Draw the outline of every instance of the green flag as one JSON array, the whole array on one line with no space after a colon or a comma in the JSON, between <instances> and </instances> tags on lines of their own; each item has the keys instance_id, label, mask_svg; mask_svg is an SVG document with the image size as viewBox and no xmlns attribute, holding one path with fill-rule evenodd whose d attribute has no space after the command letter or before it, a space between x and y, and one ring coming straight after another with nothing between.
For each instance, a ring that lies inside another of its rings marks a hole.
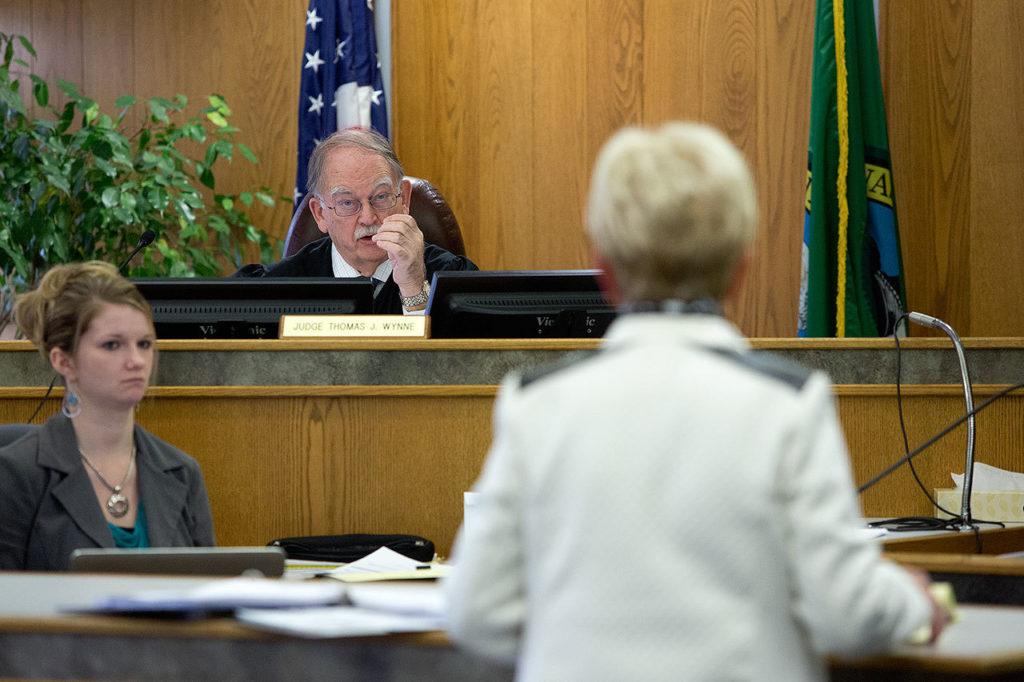
<instances>
[{"instance_id":1,"label":"green flag","mask_svg":"<svg viewBox=\"0 0 1024 682\"><path fill-rule=\"evenodd\" d=\"M813 74L798 335L810 337L835 336L860 337L890 335L904 309L905 294L874 19L872 3L866 0L818 0L815 28Z\"/></svg>"}]
</instances>

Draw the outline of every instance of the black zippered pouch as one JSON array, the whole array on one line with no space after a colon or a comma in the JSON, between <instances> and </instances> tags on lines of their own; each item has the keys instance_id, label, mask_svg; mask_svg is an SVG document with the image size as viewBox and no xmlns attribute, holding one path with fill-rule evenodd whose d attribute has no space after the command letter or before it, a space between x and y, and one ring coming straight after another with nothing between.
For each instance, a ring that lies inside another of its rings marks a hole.
<instances>
[{"instance_id":1,"label":"black zippered pouch","mask_svg":"<svg viewBox=\"0 0 1024 682\"><path fill-rule=\"evenodd\" d=\"M281 547L290 559L351 563L385 546L416 561L429 562L435 557L435 547L433 542L419 536L399 534L343 534L341 535L303 536L277 539L270 541L267 546Z\"/></svg>"}]
</instances>

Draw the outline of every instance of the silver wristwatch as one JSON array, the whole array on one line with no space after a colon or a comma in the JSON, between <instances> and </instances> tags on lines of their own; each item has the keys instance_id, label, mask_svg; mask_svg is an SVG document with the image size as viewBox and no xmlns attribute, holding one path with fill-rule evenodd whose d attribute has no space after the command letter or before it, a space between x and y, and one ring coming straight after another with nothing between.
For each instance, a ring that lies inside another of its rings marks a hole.
<instances>
[{"instance_id":1,"label":"silver wristwatch","mask_svg":"<svg viewBox=\"0 0 1024 682\"><path fill-rule=\"evenodd\" d=\"M423 282L421 291L413 296L407 297L401 296L401 305L407 309L421 306L427 303L430 291L430 285L425 279Z\"/></svg>"}]
</instances>

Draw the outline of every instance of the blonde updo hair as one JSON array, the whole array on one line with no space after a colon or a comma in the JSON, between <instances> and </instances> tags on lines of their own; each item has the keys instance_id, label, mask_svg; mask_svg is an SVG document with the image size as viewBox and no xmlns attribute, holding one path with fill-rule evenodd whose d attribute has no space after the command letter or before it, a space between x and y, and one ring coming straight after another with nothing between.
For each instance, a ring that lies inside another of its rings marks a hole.
<instances>
[{"instance_id":1,"label":"blonde updo hair","mask_svg":"<svg viewBox=\"0 0 1024 682\"><path fill-rule=\"evenodd\" d=\"M70 355L74 354L81 338L104 304L127 305L143 313L152 325L153 319L149 304L132 283L120 275L115 266L98 260L55 266L45 274L35 290L20 295L15 303L14 316L21 333L36 345L43 357L48 359L51 349L58 348Z\"/></svg>"},{"instance_id":2,"label":"blonde updo hair","mask_svg":"<svg viewBox=\"0 0 1024 682\"><path fill-rule=\"evenodd\" d=\"M739 151L723 134L705 124L671 123L654 130L627 128L616 133L604 146L595 164L588 203L587 232L595 248L603 255L611 269L626 301L692 300L709 297L720 300L733 281L737 264L754 240L756 223L756 202L753 181L747 165Z\"/></svg>"}]
</instances>

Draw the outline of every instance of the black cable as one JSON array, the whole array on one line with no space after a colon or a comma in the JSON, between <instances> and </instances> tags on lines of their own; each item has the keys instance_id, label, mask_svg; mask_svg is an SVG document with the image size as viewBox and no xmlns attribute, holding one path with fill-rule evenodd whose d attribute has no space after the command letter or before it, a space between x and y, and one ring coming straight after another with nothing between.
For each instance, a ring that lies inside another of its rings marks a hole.
<instances>
[{"instance_id":1,"label":"black cable","mask_svg":"<svg viewBox=\"0 0 1024 682\"><path fill-rule=\"evenodd\" d=\"M902 438L904 446L904 455L908 454L910 449L902 401L901 380L901 348L898 335L894 331L893 338L896 350L896 386L897 408ZM955 517L957 515L939 505L921 479L912 460L908 459L907 461L914 479L920 489L928 499L931 504L947 515ZM895 328L898 330L900 322L910 317L906 312L897 319Z\"/></svg>"},{"instance_id":2,"label":"black cable","mask_svg":"<svg viewBox=\"0 0 1024 682\"><path fill-rule=\"evenodd\" d=\"M1024 382L1013 385L994 394L972 410L959 417L933 436L913 450L907 453L867 482L858 487L858 493L862 493L873 486L942 438L973 416L979 413L996 400L1016 390L1024 388Z\"/></svg>"},{"instance_id":3,"label":"black cable","mask_svg":"<svg viewBox=\"0 0 1024 682\"><path fill-rule=\"evenodd\" d=\"M46 401L53 389L59 375L55 374L54 375L46 391L37 406L35 410L25 423L32 423L35 418L37 417Z\"/></svg>"}]
</instances>

